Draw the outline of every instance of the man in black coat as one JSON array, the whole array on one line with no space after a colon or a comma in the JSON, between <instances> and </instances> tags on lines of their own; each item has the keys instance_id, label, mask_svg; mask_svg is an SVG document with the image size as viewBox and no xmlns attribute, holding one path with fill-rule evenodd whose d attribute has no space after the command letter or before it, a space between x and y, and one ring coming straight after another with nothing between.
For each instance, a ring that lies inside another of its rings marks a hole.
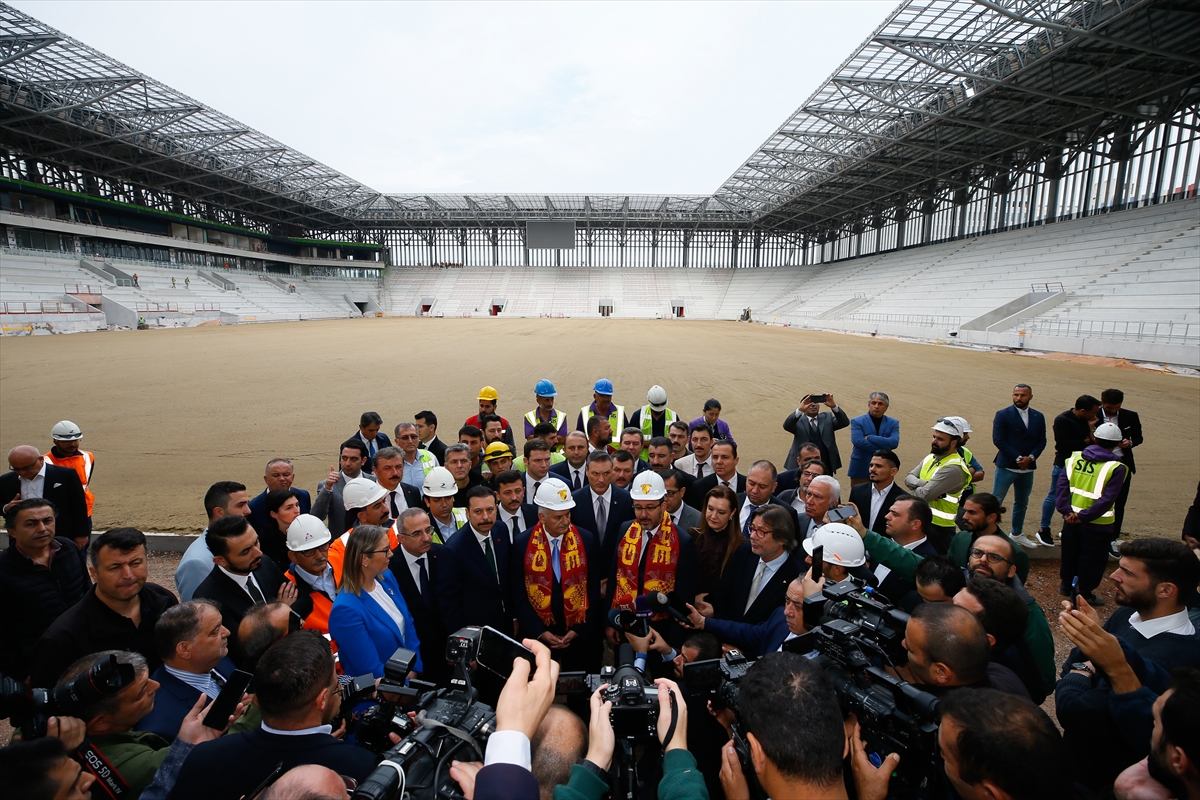
<instances>
[{"instance_id":1,"label":"man in black coat","mask_svg":"<svg viewBox=\"0 0 1200 800\"><path fill-rule=\"evenodd\" d=\"M56 510L54 525L55 535L73 540L79 549L86 549L91 529L83 487L74 469L47 464L39 450L29 444L12 448L8 456L11 471L0 476L0 500L4 505L4 513L8 513L8 507L23 499L42 498L51 502Z\"/></svg>"},{"instance_id":2,"label":"man in black coat","mask_svg":"<svg viewBox=\"0 0 1200 800\"><path fill-rule=\"evenodd\" d=\"M287 635L271 646L258 663L255 680L255 699L264 720L261 728L226 735L195 747L182 764L171 795L172 800L234 800L248 794L281 763L283 771L302 764L318 764L361 783L375 769L377 757L370 751L336 739L325 731L340 709L341 693L329 643L319 634L308 630Z\"/></svg>"},{"instance_id":3,"label":"man in black coat","mask_svg":"<svg viewBox=\"0 0 1200 800\"><path fill-rule=\"evenodd\" d=\"M783 421L784 430L793 435L793 442L784 463L784 470L797 468L800 447L807 443L816 444L820 451L822 460L830 470L830 474L835 474L842 465L834 431L850 426L850 418L837 404L832 394L805 395L798 408ZM818 413L821 401L831 410Z\"/></svg>"},{"instance_id":4,"label":"man in black coat","mask_svg":"<svg viewBox=\"0 0 1200 800\"><path fill-rule=\"evenodd\" d=\"M759 508L775 504L786 511L794 532L799 529L799 521L796 509L775 497L777 470L771 462L761 459L752 465L746 476L746 490L738 495L739 518L742 522L743 536L749 538L751 516Z\"/></svg>"},{"instance_id":5,"label":"man in black coat","mask_svg":"<svg viewBox=\"0 0 1200 800\"><path fill-rule=\"evenodd\" d=\"M871 458L868 469L869 482L851 488L850 500L863 516L862 521L863 526L882 535L887 535L887 513L897 499L909 496L894 480L900 466L900 460L892 450L878 450Z\"/></svg>"},{"instance_id":6,"label":"man in black coat","mask_svg":"<svg viewBox=\"0 0 1200 800\"><path fill-rule=\"evenodd\" d=\"M402 512L395 525L399 546L393 552L390 564L416 628L420 644L420 655L424 667L423 680L438 682L448 675L445 653L447 633L439 616L435 590L440 578L440 558L445 546L434 544L432 522L427 512L417 507Z\"/></svg>"},{"instance_id":7,"label":"man in black coat","mask_svg":"<svg viewBox=\"0 0 1200 800\"><path fill-rule=\"evenodd\" d=\"M595 534L599 562L607 568L612 559L622 525L634 518L633 505L628 492L612 483L612 457L601 449L588 455L585 470L587 485L571 495L575 505L571 510L571 522L579 528L590 530ZM600 524L599 512L603 518L603 524Z\"/></svg>"},{"instance_id":8,"label":"man in black coat","mask_svg":"<svg viewBox=\"0 0 1200 800\"><path fill-rule=\"evenodd\" d=\"M1111 553L1115 557L1120 558L1118 540L1121 535L1125 508L1129 495L1132 475L1136 472L1133 449L1144 442L1139 415L1135 412L1122 407L1124 396L1122 390L1109 388L1101 393L1101 414L1096 423L1112 422L1120 428L1123 437L1114 452L1128 468L1121 492L1114 506L1115 521L1112 533Z\"/></svg>"},{"instance_id":9,"label":"man in black coat","mask_svg":"<svg viewBox=\"0 0 1200 800\"><path fill-rule=\"evenodd\" d=\"M295 494L300 506L300 514L311 514L311 495L306 490L293 487L295 477L294 466L290 460L283 458L275 458L267 463L264 473L265 488L262 493L252 498L249 503L250 512L249 517L251 526L257 531L269 530L275 523L266 510L266 497L271 491L289 489Z\"/></svg>"},{"instance_id":10,"label":"man in black coat","mask_svg":"<svg viewBox=\"0 0 1200 800\"><path fill-rule=\"evenodd\" d=\"M246 518L238 514L219 518L211 524L206 535L207 544L213 554L214 566L208 577L197 587L193 598L217 601L221 609L222 623L230 632L230 658L240 665L242 656L237 634L242 619L252 607L277 599L290 606L299 597L296 585L287 579L271 559L263 558L257 534Z\"/></svg>"},{"instance_id":11,"label":"man in black coat","mask_svg":"<svg viewBox=\"0 0 1200 800\"><path fill-rule=\"evenodd\" d=\"M512 631L513 616L509 608L509 581L508 560L511 547L507 529L497 521L495 496L489 486L477 486L469 491L467 501L468 524L459 529L445 546L440 556L440 572L434 590L441 618L447 632L452 633L467 625L490 626L506 634Z\"/></svg>"},{"instance_id":12,"label":"man in black coat","mask_svg":"<svg viewBox=\"0 0 1200 800\"><path fill-rule=\"evenodd\" d=\"M694 508L700 509L709 490L717 486L725 486L738 494L746 492L746 477L736 471L739 460L736 442L728 440L721 440L713 443L710 458L713 468L713 473L695 481L685 496L685 501Z\"/></svg>"},{"instance_id":13,"label":"man in black coat","mask_svg":"<svg viewBox=\"0 0 1200 800\"><path fill-rule=\"evenodd\" d=\"M750 520L750 542L740 547L729 560L717 589L710 598L712 617L752 625L766 622L784 602L788 585L801 574L805 562L794 554L798 543L785 506L765 505L756 510ZM703 614L706 603L699 607Z\"/></svg>"},{"instance_id":14,"label":"man in black coat","mask_svg":"<svg viewBox=\"0 0 1200 800\"><path fill-rule=\"evenodd\" d=\"M83 554L70 539L55 536L54 506L46 499L33 498L10 503L5 509L5 521L11 544L0 556L0 661L0 673L19 681L28 677L34 645L56 619L80 600L90 585Z\"/></svg>"}]
</instances>

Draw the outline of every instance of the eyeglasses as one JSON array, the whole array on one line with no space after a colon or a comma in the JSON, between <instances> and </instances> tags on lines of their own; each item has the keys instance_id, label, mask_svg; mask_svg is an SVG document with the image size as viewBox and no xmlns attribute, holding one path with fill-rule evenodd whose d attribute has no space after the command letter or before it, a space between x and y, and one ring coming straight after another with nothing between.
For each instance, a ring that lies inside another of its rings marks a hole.
<instances>
[{"instance_id":1,"label":"eyeglasses","mask_svg":"<svg viewBox=\"0 0 1200 800\"><path fill-rule=\"evenodd\" d=\"M974 548L969 551L970 558L981 560L985 560L991 564L998 564L1002 562L1012 564L1013 562L997 553L990 553L978 548Z\"/></svg>"},{"instance_id":2,"label":"eyeglasses","mask_svg":"<svg viewBox=\"0 0 1200 800\"><path fill-rule=\"evenodd\" d=\"M386 548L364 551L364 555L372 556L376 554L383 553L391 553L391 547L384 547Z\"/></svg>"},{"instance_id":3,"label":"eyeglasses","mask_svg":"<svg viewBox=\"0 0 1200 800\"><path fill-rule=\"evenodd\" d=\"M680 493L684 491L683 487L675 489L667 489L665 490L668 495L675 495Z\"/></svg>"},{"instance_id":4,"label":"eyeglasses","mask_svg":"<svg viewBox=\"0 0 1200 800\"><path fill-rule=\"evenodd\" d=\"M757 535L759 538L764 538L773 534L773 530L762 526L750 525L750 535L753 536Z\"/></svg>"},{"instance_id":5,"label":"eyeglasses","mask_svg":"<svg viewBox=\"0 0 1200 800\"><path fill-rule=\"evenodd\" d=\"M297 551L296 555L307 558L311 558L317 555L328 551L330 544L326 543L309 549L301 551Z\"/></svg>"},{"instance_id":6,"label":"eyeglasses","mask_svg":"<svg viewBox=\"0 0 1200 800\"><path fill-rule=\"evenodd\" d=\"M399 534L407 538L416 538L425 535L433 536L436 532L434 526L430 526L410 533L402 531L398 531Z\"/></svg>"},{"instance_id":7,"label":"eyeglasses","mask_svg":"<svg viewBox=\"0 0 1200 800\"><path fill-rule=\"evenodd\" d=\"M805 471L801 473L804 476L812 478L818 476L825 474L819 471Z\"/></svg>"}]
</instances>

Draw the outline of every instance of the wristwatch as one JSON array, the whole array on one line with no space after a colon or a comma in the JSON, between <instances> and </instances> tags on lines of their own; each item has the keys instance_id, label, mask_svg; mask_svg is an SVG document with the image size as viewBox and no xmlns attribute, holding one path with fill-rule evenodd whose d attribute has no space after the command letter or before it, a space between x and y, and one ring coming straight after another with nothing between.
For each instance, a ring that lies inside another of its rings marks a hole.
<instances>
[{"instance_id":1,"label":"wristwatch","mask_svg":"<svg viewBox=\"0 0 1200 800\"><path fill-rule=\"evenodd\" d=\"M598 765L585 758L582 758L576 763L606 783L611 779L608 771L604 770Z\"/></svg>"},{"instance_id":2,"label":"wristwatch","mask_svg":"<svg viewBox=\"0 0 1200 800\"><path fill-rule=\"evenodd\" d=\"M1072 671L1080 671L1085 672L1094 677L1095 675L1095 670L1088 662L1076 662L1071 664L1070 669Z\"/></svg>"}]
</instances>

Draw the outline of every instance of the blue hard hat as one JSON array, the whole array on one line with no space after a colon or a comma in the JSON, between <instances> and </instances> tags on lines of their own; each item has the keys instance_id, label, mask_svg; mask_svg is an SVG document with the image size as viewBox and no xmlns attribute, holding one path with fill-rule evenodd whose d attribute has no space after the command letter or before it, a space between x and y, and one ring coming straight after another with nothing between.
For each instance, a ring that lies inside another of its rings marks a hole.
<instances>
[{"instance_id":1,"label":"blue hard hat","mask_svg":"<svg viewBox=\"0 0 1200 800\"><path fill-rule=\"evenodd\" d=\"M594 393L611 396L614 392L613 385L611 381L607 379L598 379L594 386Z\"/></svg>"},{"instance_id":2,"label":"blue hard hat","mask_svg":"<svg viewBox=\"0 0 1200 800\"><path fill-rule=\"evenodd\" d=\"M557 393L552 382L547 379L540 379L535 386L535 395L542 397L556 397Z\"/></svg>"}]
</instances>

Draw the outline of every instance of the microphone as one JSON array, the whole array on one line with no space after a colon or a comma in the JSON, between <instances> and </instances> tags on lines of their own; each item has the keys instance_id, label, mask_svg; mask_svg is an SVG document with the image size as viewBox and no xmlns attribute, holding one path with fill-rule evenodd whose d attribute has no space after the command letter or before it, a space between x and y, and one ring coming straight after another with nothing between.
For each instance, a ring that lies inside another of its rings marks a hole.
<instances>
[{"instance_id":1,"label":"microphone","mask_svg":"<svg viewBox=\"0 0 1200 800\"><path fill-rule=\"evenodd\" d=\"M654 612L667 614L689 628L693 627L688 617L671 605L668 595L662 592L654 592L638 598L639 601L645 599L650 607Z\"/></svg>"}]
</instances>

